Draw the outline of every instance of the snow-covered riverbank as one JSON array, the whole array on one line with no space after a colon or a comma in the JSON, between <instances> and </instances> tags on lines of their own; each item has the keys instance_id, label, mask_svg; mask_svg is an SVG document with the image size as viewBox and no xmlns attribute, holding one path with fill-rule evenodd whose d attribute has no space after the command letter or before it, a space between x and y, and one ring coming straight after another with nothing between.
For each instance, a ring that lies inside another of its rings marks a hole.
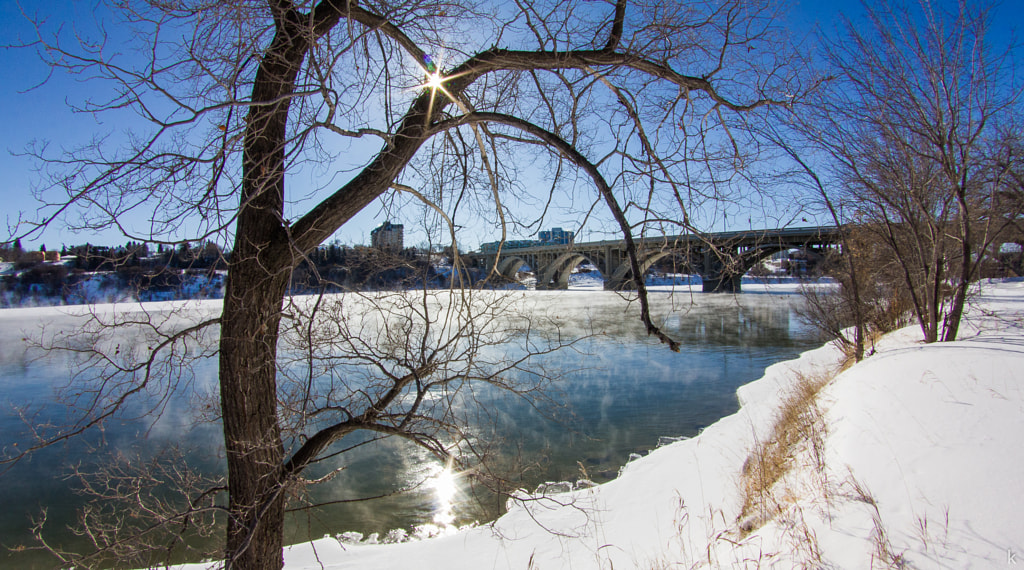
<instances>
[{"instance_id":1,"label":"snow-covered riverbank","mask_svg":"<svg viewBox=\"0 0 1024 570\"><path fill-rule=\"evenodd\" d=\"M819 464L805 445L793 449L794 468L768 491L773 503L767 518L740 530L744 465L756 444L769 438L780 405L800 375L832 374L840 358L836 350L828 346L803 354L799 359L770 367L763 378L740 389L741 411L706 428L699 437L662 447L628 465L619 479L591 489L516 502L507 514L491 524L429 540L386 545L343 544L329 537L287 549L286 565L290 570L322 568L523 568L813 567L860 568L897 566L955 568L1002 566L1024 558L1024 531L1018 521L1024 505L1020 484L1024 479L1024 282L988 283L974 300L959 342L923 346L914 326L885 337L866 361L839 374L818 394L823 450Z\"/></svg>"}]
</instances>

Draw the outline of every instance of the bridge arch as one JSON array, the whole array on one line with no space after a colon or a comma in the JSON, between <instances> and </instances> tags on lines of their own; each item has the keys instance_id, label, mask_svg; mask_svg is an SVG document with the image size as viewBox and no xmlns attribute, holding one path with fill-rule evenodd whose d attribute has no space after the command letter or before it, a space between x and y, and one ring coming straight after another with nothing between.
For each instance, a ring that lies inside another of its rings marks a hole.
<instances>
[{"instance_id":1,"label":"bridge arch","mask_svg":"<svg viewBox=\"0 0 1024 570\"><path fill-rule=\"evenodd\" d=\"M498 273L504 278L510 280L515 280L520 269L527 264L526 260L518 256L511 256L501 260L498 265Z\"/></svg>"},{"instance_id":2,"label":"bridge arch","mask_svg":"<svg viewBox=\"0 0 1024 570\"><path fill-rule=\"evenodd\" d=\"M773 243L760 245L722 257L706 252L703 270L701 274L704 292L740 292L742 277L758 263L776 253L795 249L819 255L823 254L809 246L790 243Z\"/></svg>"},{"instance_id":3,"label":"bridge arch","mask_svg":"<svg viewBox=\"0 0 1024 570\"><path fill-rule=\"evenodd\" d=\"M774 244L763 246L743 252L739 257L738 269L740 277L748 272L758 263L776 253L792 250L798 250L814 256L822 257L824 253L807 246L800 246L792 244Z\"/></svg>"},{"instance_id":4,"label":"bridge arch","mask_svg":"<svg viewBox=\"0 0 1024 570\"><path fill-rule=\"evenodd\" d=\"M636 288L633 284L632 268L627 257L615 270L605 283L605 290L619 290L629 288ZM675 250L640 251L639 267L641 272L641 278L656 263L665 257L676 252Z\"/></svg>"},{"instance_id":5,"label":"bridge arch","mask_svg":"<svg viewBox=\"0 0 1024 570\"><path fill-rule=\"evenodd\" d=\"M735 271L741 276L745 274L753 268L758 263L777 253L794 249L792 246L773 244L750 249L741 253L738 258Z\"/></svg>"},{"instance_id":6,"label":"bridge arch","mask_svg":"<svg viewBox=\"0 0 1024 570\"><path fill-rule=\"evenodd\" d=\"M588 256L578 252L567 252L561 254L545 267L541 269L535 269L537 280L536 289L567 289L570 276L572 272L578 265L584 261L593 262Z\"/></svg>"}]
</instances>

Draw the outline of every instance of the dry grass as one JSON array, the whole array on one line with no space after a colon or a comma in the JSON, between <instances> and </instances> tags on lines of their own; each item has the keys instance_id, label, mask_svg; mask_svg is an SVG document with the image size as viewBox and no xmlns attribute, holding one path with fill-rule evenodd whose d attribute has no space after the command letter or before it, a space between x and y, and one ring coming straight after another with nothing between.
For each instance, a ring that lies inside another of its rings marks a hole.
<instances>
[{"instance_id":1,"label":"dry grass","mask_svg":"<svg viewBox=\"0 0 1024 570\"><path fill-rule=\"evenodd\" d=\"M849 343L837 342L836 344L843 354L838 367L839 372L844 371L857 363L855 351L855 345ZM889 332L874 328L869 328L865 331L864 346L864 359L874 354L877 342Z\"/></svg>"},{"instance_id":2,"label":"dry grass","mask_svg":"<svg viewBox=\"0 0 1024 570\"><path fill-rule=\"evenodd\" d=\"M852 498L869 506L872 523L871 539L874 545L874 550L871 554L870 568L889 569L896 569L905 568L907 564L904 553L895 551L889 537L885 526L882 521L881 514L875 499L863 484L854 477L851 472L847 482L853 491Z\"/></svg>"},{"instance_id":3,"label":"dry grass","mask_svg":"<svg viewBox=\"0 0 1024 570\"><path fill-rule=\"evenodd\" d=\"M799 374L791 392L784 400L769 438L756 444L743 466L743 504L739 518L739 527L743 536L762 526L780 512L780 501L773 491L774 487L792 467L797 455L811 458L817 471L823 471L825 426L816 398L818 393L833 377L829 374L808 375Z\"/></svg>"}]
</instances>

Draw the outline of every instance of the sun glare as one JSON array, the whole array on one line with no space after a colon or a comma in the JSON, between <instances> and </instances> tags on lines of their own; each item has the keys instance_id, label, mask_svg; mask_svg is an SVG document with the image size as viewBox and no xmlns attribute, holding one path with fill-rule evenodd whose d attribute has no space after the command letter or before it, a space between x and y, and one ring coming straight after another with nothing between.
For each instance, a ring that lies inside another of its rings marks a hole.
<instances>
[{"instance_id":1,"label":"sun glare","mask_svg":"<svg viewBox=\"0 0 1024 570\"><path fill-rule=\"evenodd\" d=\"M439 89L443 87L444 78L440 72L436 72L427 74L427 80L425 85L433 89Z\"/></svg>"},{"instance_id":2,"label":"sun glare","mask_svg":"<svg viewBox=\"0 0 1024 570\"><path fill-rule=\"evenodd\" d=\"M449 101L454 103L464 111L468 111L462 103L447 90L445 83L457 77L462 74L445 75L442 71L442 66L435 62L434 58L425 52L421 57L421 61L417 62L418 68L425 76L425 80L411 89L416 91L426 89L429 96L429 105L425 118L427 125L431 122L437 100L441 97L447 99L440 102L441 107L445 106Z\"/></svg>"},{"instance_id":3,"label":"sun glare","mask_svg":"<svg viewBox=\"0 0 1024 570\"><path fill-rule=\"evenodd\" d=\"M437 508L434 518L434 522L439 525L446 527L452 525L455 519L454 512L454 502L458 491L457 474L453 472L450 465L448 465L432 479L431 485L434 491Z\"/></svg>"}]
</instances>

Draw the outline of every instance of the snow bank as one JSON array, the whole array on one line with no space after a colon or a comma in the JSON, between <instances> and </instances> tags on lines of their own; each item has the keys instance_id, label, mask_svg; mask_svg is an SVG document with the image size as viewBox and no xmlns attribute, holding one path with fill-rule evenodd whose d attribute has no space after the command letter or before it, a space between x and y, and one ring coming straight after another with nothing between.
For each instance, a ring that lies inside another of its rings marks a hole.
<instances>
[{"instance_id":1,"label":"snow bank","mask_svg":"<svg viewBox=\"0 0 1024 570\"><path fill-rule=\"evenodd\" d=\"M982 294L976 297L958 342L924 345L917 327L908 327L883 339L874 355L838 376L818 397L826 426L824 469L815 469L807 458L773 493L783 502L779 516L735 545L715 545L716 553L729 552L738 560L758 560L778 567L883 568L992 568L1024 563L1024 526L1018 522L1024 506L1020 485L1024 480L1024 282L986 283Z\"/></svg>"},{"instance_id":2,"label":"snow bank","mask_svg":"<svg viewBox=\"0 0 1024 570\"><path fill-rule=\"evenodd\" d=\"M387 545L343 545L331 537L288 548L284 557L290 570L360 568L524 569L529 568L793 567L868 568L873 567L986 568L1024 560L1024 531L1018 521L1024 507L1020 485L1024 480L1024 282L988 284L973 306L959 342L929 345L917 343L918 332L910 327L885 338L866 361L837 376L819 395L825 426L825 469L816 470L810 461L801 463L778 485L779 515L748 535L738 529L742 467L754 444L769 434L779 406L797 374L833 371L841 356L830 345L806 353L796 360L771 366L763 378L738 390L742 409L706 428L698 437L668 445L628 464L619 478L607 484L563 494L514 500L508 513L491 524L424 541Z\"/></svg>"}]
</instances>

